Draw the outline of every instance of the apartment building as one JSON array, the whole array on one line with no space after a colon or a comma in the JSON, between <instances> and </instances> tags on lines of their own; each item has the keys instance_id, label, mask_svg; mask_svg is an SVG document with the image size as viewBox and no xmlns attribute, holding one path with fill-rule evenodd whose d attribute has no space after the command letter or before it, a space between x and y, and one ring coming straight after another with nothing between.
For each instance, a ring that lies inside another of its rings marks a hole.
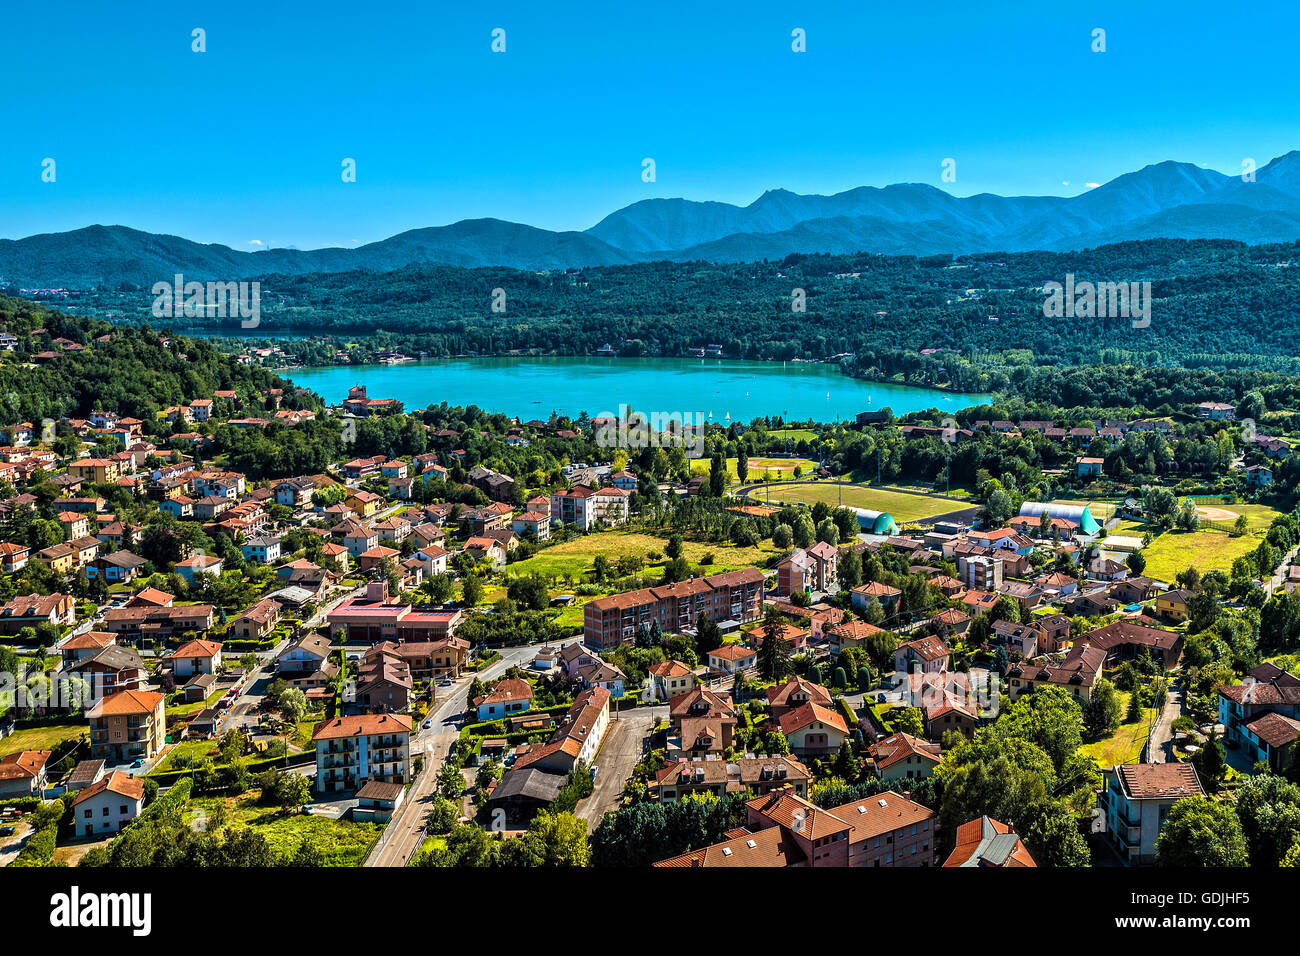
<instances>
[{"instance_id":1,"label":"apartment building","mask_svg":"<svg viewBox=\"0 0 1300 956\"><path fill-rule=\"evenodd\" d=\"M149 759L161 749L165 742L165 698L163 694L136 690L125 690L100 699L86 715L89 721L92 756L114 764L121 763L140 758Z\"/></svg>"},{"instance_id":2,"label":"apartment building","mask_svg":"<svg viewBox=\"0 0 1300 956\"><path fill-rule=\"evenodd\" d=\"M337 717L319 724L313 734L316 750L317 775L316 788L320 793L357 789L370 781L404 784L410 779L411 769L409 745L411 717L399 714L386 713Z\"/></svg>"},{"instance_id":3,"label":"apartment building","mask_svg":"<svg viewBox=\"0 0 1300 956\"><path fill-rule=\"evenodd\" d=\"M602 521L611 525L623 524L628 518L630 492L624 489L612 487L594 489L580 485L571 489L555 492L550 497L550 516L552 524L575 524L585 531Z\"/></svg>"},{"instance_id":4,"label":"apartment building","mask_svg":"<svg viewBox=\"0 0 1300 956\"><path fill-rule=\"evenodd\" d=\"M695 626L700 620L748 622L761 616L763 596L763 573L755 567L600 598L587 604L584 609L584 644L595 651L607 651L634 640L637 628L656 622L665 633L679 632Z\"/></svg>"}]
</instances>

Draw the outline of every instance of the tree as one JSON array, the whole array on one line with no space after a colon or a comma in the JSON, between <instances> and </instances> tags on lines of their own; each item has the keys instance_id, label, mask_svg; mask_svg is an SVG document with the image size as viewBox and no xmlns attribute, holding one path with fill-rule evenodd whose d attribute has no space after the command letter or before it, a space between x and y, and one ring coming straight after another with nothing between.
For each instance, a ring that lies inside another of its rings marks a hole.
<instances>
[{"instance_id":1,"label":"tree","mask_svg":"<svg viewBox=\"0 0 1300 956\"><path fill-rule=\"evenodd\" d=\"M747 481L748 473L748 455L743 444L738 448L737 455L736 468L739 482L743 484Z\"/></svg>"},{"instance_id":2,"label":"tree","mask_svg":"<svg viewBox=\"0 0 1300 956\"><path fill-rule=\"evenodd\" d=\"M850 547L840 558L837 563L837 575L841 590L851 590L862 583L862 564L860 554Z\"/></svg>"},{"instance_id":3,"label":"tree","mask_svg":"<svg viewBox=\"0 0 1300 956\"><path fill-rule=\"evenodd\" d=\"M788 663L788 654L783 637L787 625L786 616L774 605L769 607L761 627L763 637L758 648L757 663L760 674L767 680L777 681L785 674Z\"/></svg>"},{"instance_id":4,"label":"tree","mask_svg":"<svg viewBox=\"0 0 1300 956\"><path fill-rule=\"evenodd\" d=\"M456 803L439 793L435 793L432 800L432 804L426 818L426 826L429 833L436 835L444 835L450 832L456 824L461 812Z\"/></svg>"},{"instance_id":5,"label":"tree","mask_svg":"<svg viewBox=\"0 0 1300 956\"><path fill-rule=\"evenodd\" d=\"M1191 761L1202 781L1208 789L1216 789L1226 774L1228 767L1224 746L1219 739L1216 731L1212 731L1208 739L1192 757Z\"/></svg>"},{"instance_id":6,"label":"tree","mask_svg":"<svg viewBox=\"0 0 1300 956\"><path fill-rule=\"evenodd\" d=\"M1131 572L1135 575L1141 575L1145 569L1146 565L1146 560L1141 551L1131 551L1126 559L1126 563Z\"/></svg>"},{"instance_id":7,"label":"tree","mask_svg":"<svg viewBox=\"0 0 1300 956\"><path fill-rule=\"evenodd\" d=\"M989 495L984 507L985 516L988 523L994 527L1001 526L1012 516L1013 504L1011 497L1005 490L998 488Z\"/></svg>"},{"instance_id":8,"label":"tree","mask_svg":"<svg viewBox=\"0 0 1300 956\"><path fill-rule=\"evenodd\" d=\"M1131 689L1124 721L1126 723L1136 723L1142 720L1141 693L1141 687L1134 682Z\"/></svg>"},{"instance_id":9,"label":"tree","mask_svg":"<svg viewBox=\"0 0 1300 956\"><path fill-rule=\"evenodd\" d=\"M1270 772L1247 778L1236 791L1235 806L1249 850L1251 866L1276 867L1300 844L1300 786Z\"/></svg>"},{"instance_id":10,"label":"tree","mask_svg":"<svg viewBox=\"0 0 1300 956\"><path fill-rule=\"evenodd\" d=\"M815 528L812 518L805 512L800 512L796 517L793 527L793 544L799 548L809 548L815 543Z\"/></svg>"},{"instance_id":11,"label":"tree","mask_svg":"<svg viewBox=\"0 0 1300 956\"><path fill-rule=\"evenodd\" d=\"M791 526L780 522L773 531L772 538L773 546L777 549L783 551L789 549L793 543L793 531Z\"/></svg>"},{"instance_id":12,"label":"tree","mask_svg":"<svg viewBox=\"0 0 1300 956\"><path fill-rule=\"evenodd\" d=\"M462 586L463 599L462 603L467 607L473 607L481 602L483 595L483 584L477 575L472 573L465 576Z\"/></svg>"},{"instance_id":13,"label":"tree","mask_svg":"<svg viewBox=\"0 0 1300 956\"><path fill-rule=\"evenodd\" d=\"M924 737L924 720L922 711L916 707L907 707L895 712L897 716L893 716L894 727L896 731L909 734L916 737Z\"/></svg>"},{"instance_id":14,"label":"tree","mask_svg":"<svg viewBox=\"0 0 1300 956\"><path fill-rule=\"evenodd\" d=\"M1113 683L1105 678L1099 678L1095 683L1090 699L1084 707L1084 725L1089 735L1094 738L1099 738L1118 728L1120 724L1119 701L1118 693Z\"/></svg>"},{"instance_id":15,"label":"tree","mask_svg":"<svg viewBox=\"0 0 1300 956\"><path fill-rule=\"evenodd\" d=\"M586 867L589 861L587 822L568 812L552 812L544 809L535 816L527 832L521 839L526 849L532 865L544 867Z\"/></svg>"},{"instance_id":16,"label":"tree","mask_svg":"<svg viewBox=\"0 0 1300 956\"><path fill-rule=\"evenodd\" d=\"M724 494L728 477L726 469L726 463L721 452L715 452L711 459L708 485L710 497L719 498Z\"/></svg>"},{"instance_id":17,"label":"tree","mask_svg":"<svg viewBox=\"0 0 1300 956\"><path fill-rule=\"evenodd\" d=\"M1249 861L1248 848L1237 811L1229 804L1205 797L1198 796L1180 799L1173 804L1157 839L1155 861L1156 866L1176 868L1230 867L1246 866Z\"/></svg>"},{"instance_id":18,"label":"tree","mask_svg":"<svg viewBox=\"0 0 1300 956\"><path fill-rule=\"evenodd\" d=\"M679 534L672 534L665 548L665 555L671 560L677 560L683 557L683 537Z\"/></svg>"},{"instance_id":19,"label":"tree","mask_svg":"<svg viewBox=\"0 0 1300 956\"><path fill-rule=\"evenodd\" d=\"M465 780L459 768L453 762L447 761L438 774L438 790L440 794L449 800L455 800L463 795L465 788Z\"/></svg>"},{"instance_id":20,"label":"tree","mask_svg":"<svg viewBox=\"0 0 1300 956\"><path fill-rule=\"evenodd\" d=\"M282 715L287 722L295 724L302 720L308 709L308 702L304 692L298 688L288 688L279 697L279 708Z\"/></svg>"}]
</instances>

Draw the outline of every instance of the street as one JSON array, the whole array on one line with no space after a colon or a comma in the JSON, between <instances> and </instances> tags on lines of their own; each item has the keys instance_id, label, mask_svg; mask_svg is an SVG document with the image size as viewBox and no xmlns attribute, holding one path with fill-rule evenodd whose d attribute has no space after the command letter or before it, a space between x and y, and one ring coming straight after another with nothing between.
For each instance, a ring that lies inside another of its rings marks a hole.
<instances>
[{"instance_id":1,"label":"street","mask_svg":"<svg viewBox=\"0 0 1300 956\"><path fill-rule=\"evenodd\" d=\"M622 710L617 719L611 718L608 730L594 761L598 769L593 793L581 802L576 811L577 816L587 821L589 832L598 825L605 812L616 808L619 804L625 782L643 755L643 742L658 721L667 717L669 711L666 704Z\"/></svg>"},{"instance_id":2,"label":"street","mask_svg":"<svg viewBox=\"0 0 1300 956\"><path fill-rule=\"evenodd\" d=\"M433 721L427 730L421 725L413 730L410 746L412 759L422 752L425 758L423 770L413 783L392 821L388 824L380 841L363 865L369 867L402 867L407 865L424 837L425 818L435 789L438 771L458 737L458 725L466 705L466 694L475 674L467 672L449 688L436 688L439 695L425 722ZM538 648L535 644L501 649L501 658L476 675L485 683L499 676L513 666L525 667L536 656ZM577 642L576 637L559 645Z\"/></svg>"}]
</instances>

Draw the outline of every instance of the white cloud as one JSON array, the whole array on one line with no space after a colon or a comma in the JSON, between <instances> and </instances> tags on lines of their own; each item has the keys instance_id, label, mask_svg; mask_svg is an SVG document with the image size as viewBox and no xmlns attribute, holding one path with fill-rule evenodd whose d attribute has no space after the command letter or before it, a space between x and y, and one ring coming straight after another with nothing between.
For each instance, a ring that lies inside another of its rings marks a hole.
<instances>
[{"instance_id":1,"label":"white cloud","mask_svg":"<svg viewBox=\"0 0 1300 956\"><path fill-rule=\"evenodd\" d=\"M1088 188L1092 189L1099 188L1100 184L1101 183L1091 182L1084 183Z\"/></svg>"},{"instance_id":2,"label":"white cloud","mask_svg":"<svg viewBox=\"0 0 1300 956\"><path fill-rule=\"evenodd\" d=\"M263 240L254 239L252 240L248 240L247 244L252 246L256 246L260 247L264 245Z\"/></svg>"},{"instance_id":3,"label":"white cloud","mask_svg":"<svg viewBox=\"0 0 1300 956\"><path fill-rule=\"evenodd\" d=\"M1061 184L1063 186L1068 186L1070 185L1069 181L1062 181Z\"/></svg>"}]
</instances>

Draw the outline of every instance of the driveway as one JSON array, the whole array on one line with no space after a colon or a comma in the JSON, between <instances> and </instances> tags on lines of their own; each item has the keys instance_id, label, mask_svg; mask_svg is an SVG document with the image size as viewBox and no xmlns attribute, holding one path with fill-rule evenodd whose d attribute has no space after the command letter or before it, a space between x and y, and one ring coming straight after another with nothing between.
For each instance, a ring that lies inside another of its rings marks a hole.
<instances>
[{"instance_id":1,"label":"driveway","mask_svg":"<svg viewBox=\"0 0 1300 956\"><path fill-rule=\"evenodd\" d=\"M14 824L15 832L11 837L0 838L0 867L7 866L17 857L34 831L28 820L24 819Z\"/></svg>"}]
</instances>

